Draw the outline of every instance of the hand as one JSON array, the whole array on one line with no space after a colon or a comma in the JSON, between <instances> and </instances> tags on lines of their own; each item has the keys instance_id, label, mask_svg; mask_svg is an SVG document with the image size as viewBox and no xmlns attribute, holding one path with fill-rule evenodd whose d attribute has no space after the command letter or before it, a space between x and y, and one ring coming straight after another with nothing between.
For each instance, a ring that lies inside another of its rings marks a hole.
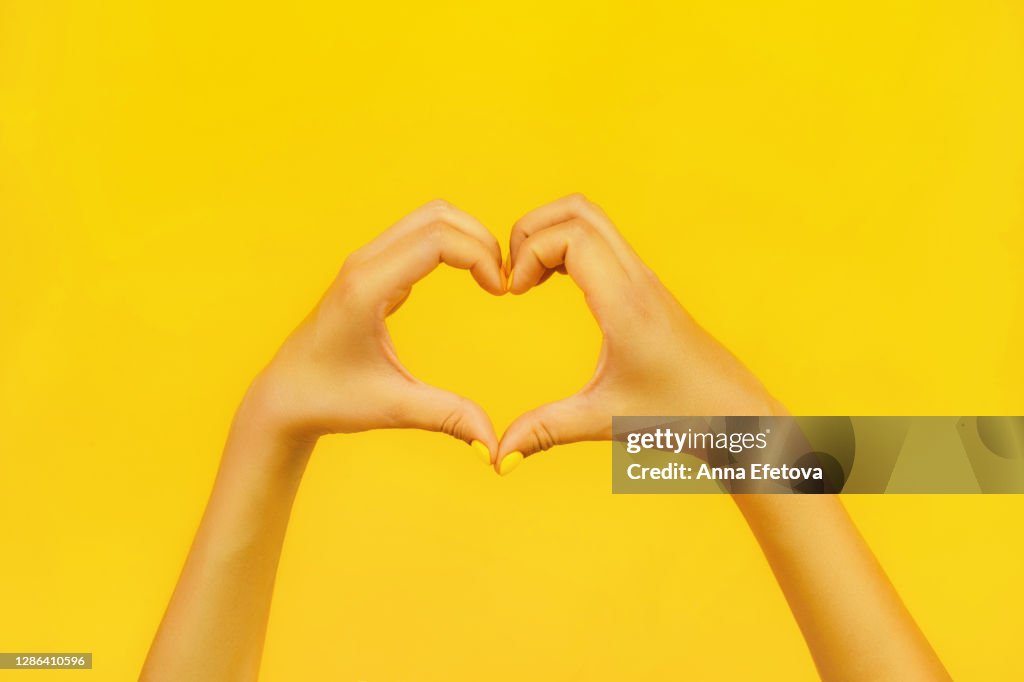
<instances>
[{"instance_id":1,"label":"hand","mask_svg":"<svg viewBox=\"0 0 1024 682\"><path fill-rule=\"evenodd\" d=\"M771 415L783 409L744 365L696 323L629 245L601 209L580 195L571 195L530 212L514 225L510 239L510 293L522 295L557 271L566 272L582 290L604 336L594 377L575 395L528 412L513 422L503 435L495 468L505 474L524 457L558 444L611 438L612 415Z\"/></svg>"},{"instance_id":2,"label":"hand","mask_svg":"<svg viewBox=\"0 0 1024 682\"><path fill-rule=\"evenodd\" d=\"M475 402L417 380L399 361L384 320L406 300L413 285L442 263L468 270L483 289L495 295L505 294L499 243L478 220L442 201L434 201L416 210L350 256L319 304L290 336L255 382L243 404L243 412L252 409L277 434L306 443L328 433L348 433L380 428L414 428L443 432L472 444L488 463L497 448L497 437L487 415Z\"/></svg>"}]
</instances>

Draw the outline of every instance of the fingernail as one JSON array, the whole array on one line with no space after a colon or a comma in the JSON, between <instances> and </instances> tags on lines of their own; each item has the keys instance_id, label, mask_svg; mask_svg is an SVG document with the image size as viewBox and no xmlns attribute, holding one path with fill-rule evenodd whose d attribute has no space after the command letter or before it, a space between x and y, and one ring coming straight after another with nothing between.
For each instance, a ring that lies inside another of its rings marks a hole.
<instances>
[{"instance_id":1,"label":"fingernail","mask_svg":"<svg viewBox=\"0 0 1024 682\"><path fill-rule=\"evenodd\" d=\"M508 277L506 285L506 291L511 291L513 284L514 275L514 271L510 271Z\"/></svg>"},{"instance_id":2,"label":"fingernail","mask_svg":"<svg viewBox=\"0 0 1024 682\"><path fill-rule=\"evenodd\" d=\"M491 455L489 450L485 444L478 440L473 440L470 444L474 451L485 465L490 465L491 461Z\"/></svg>"},{"instance_id":3,"label":"fingernail","mask_svg":"<svg viewBox=\"0 0 1024 682\"><path fill-rule=\"evenodd\" d=\"M503 476L508 474L522 462L524 458L522 453L518 451L513 451L505 456L501 461L499 467L499 474Z\"/></svg>"}]
</instances>

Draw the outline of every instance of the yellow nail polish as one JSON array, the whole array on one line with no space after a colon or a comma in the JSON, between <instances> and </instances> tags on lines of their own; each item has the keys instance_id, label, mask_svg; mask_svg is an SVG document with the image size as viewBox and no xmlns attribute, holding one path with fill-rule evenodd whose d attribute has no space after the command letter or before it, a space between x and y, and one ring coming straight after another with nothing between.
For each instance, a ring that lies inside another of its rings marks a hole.
<instances>
[{"instance_id":1,"label":"yellow nail polish","mask_svg":"<svg viewBox=\"0 0 1024 682\"><path fill-rule=\"evenodd\" d=\"M508 275L506 286L506 291L511 291L513 284L514 275L514 271L510 271Z\"/></svg>"},{"instance_id":2,"label":"yellow nail polish","mask_svg":"<svg viewBox=\"0 0 1024 682\"><path fill-rule=\"evenodd\" d=\"M513 451L505 456L501 461L499 468L499 474L503 476L508 474L522 462L524 458L521 452L517 451Z\"/></svg>"},{"instance_id":3,"label":"yellow nail polish","mask_svg":"<svg viewBox=\"0 0 1024 682\"><path fill-rule=\"evenodd\" d=\"M487 465L491 464L491 455L489 450L485 444L478 440L473 440L470 444L474 451L480 458L483 463Z\"/></svg>"}]
</instances>

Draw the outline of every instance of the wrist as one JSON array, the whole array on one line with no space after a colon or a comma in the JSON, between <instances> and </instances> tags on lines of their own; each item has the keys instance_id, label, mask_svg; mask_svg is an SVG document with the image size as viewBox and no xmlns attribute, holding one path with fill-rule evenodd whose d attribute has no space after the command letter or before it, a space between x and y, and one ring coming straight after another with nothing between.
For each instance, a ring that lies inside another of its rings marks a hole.
<instances>
[{"instance_id":1,"label":"wrist","mask_svg":"<svg viewBox=\"0 0 1024 682\"><path fill-rule=\"evenodd\" d=\"M252 464L263 464L276 468L292 468L296 466L303 470L319 436L301 431L283 408L280 388L273 384L265 374L261 372L250 386L242 400L232 422L226 453L245 452L244 457Z\"/></svg>"}]
</instances>

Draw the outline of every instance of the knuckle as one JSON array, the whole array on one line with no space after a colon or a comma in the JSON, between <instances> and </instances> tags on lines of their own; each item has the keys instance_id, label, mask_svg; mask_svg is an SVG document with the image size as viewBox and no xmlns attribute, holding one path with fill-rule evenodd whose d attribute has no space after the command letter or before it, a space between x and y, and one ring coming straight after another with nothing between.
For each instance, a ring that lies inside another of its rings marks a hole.
<instances>
[{"instance_id":1,"label":"knuckle","mask_svg":"<svg viewBox=\"0 0 1024 682\"><path fill-rule=\"evenodd\" d=\"M552 431L542 420L538 420L531 425L529 429L529 437L533 444L535 451L544 451L553 447L558 443Z\"/></svg>"},{"instance_id":2,"label":"knuckle","mask_svg":"<svg viewBox=\"0 0 1024 682\"><path fill-rule=\"evenodd\" d=\"M442 212L451 208L451 204L446 200L439 198L435 198L426 204L424 208L437 212Z\"/></svg>"},{"instance_id":3,"label":"knuckle","mask_svg":"<svg viewBox=\"0 0 1024 682\"><path fill-rule=\"evenodd\" d=\"M468 401L464 399L460 399L457 405L444 416L439 426L439 431L456 438L464 438L466 434L467 417L468 413L467 406Z\"/></svg>"},{"instance_id":4,"label":"knuckle","mask_svg":"<svg viewBox=\"0 0 1024 682\"><path fill-rule=\"evenodd\" d=\"M362 261L362 259L358 251L350 254L345 258L339 271L338 278L339 282L344 279L350 276L353 271L357 268Z\"/></svg>"},{"instance_id":5,"label":"knuckle","mask_svg":"<svg viewBox=\"0 0 1024 682\"><path fill-rule=\"evenodd\" d=\"M339 303L347 305L361 305L367 303L369 299L369 289L366 278L361 275L357 265L352 265L348 272L339 278L334 289L332 299Z\"/></svg>"},{"instance_id":6,"label":"knuckle","mask_svg":"<svg viewBox=\"0 0 1024 682\"><path fill-rule=\"evenodd\" d=\"M439 220L433 220L424 227L424 238L436 244L442 243L447 236L450 228L447 224Z\"/></svg>"},{"instance_id":7,"label":"knuckle","mask_svg":"<svg viewBox=\"0 0 1024 682\"><path fill-rule=\"evenodd\" d=\"M567 203L573 208L579 210L583 210L589 207L591 203L583 193L575 192L567 196Z\"/></svg>"},{"instance_id":8,"label":"knuckle","mask_svg":"<svg viewBox=\"0 0 1024 682\"><path fill-rule=\"evenodd\" d=\"M577 218L572 218L567 224L570 239L588 240L592 235L594 229L587 221Z\"/></svg>"}]
</instances>

